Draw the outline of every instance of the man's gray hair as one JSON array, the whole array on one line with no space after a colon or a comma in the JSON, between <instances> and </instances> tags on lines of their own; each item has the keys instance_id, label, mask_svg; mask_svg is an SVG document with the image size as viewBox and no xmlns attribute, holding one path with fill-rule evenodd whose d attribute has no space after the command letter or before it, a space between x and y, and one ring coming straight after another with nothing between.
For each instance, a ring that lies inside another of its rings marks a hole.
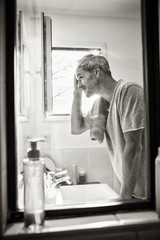
<instances>
[{"instance_id":1,"label":"man's gray hair","mask_svg":"<svg viewBox=\"0 0 160 240\"><path fill-rule=\"evenodd\" d=\"M81 68L87 71L91 71L93 70L95 66L99 66L100 69L106 73L111 75L109 64L107 60L104 56L91 54L87 54L89 55L86 55L81 59L78 61L77 68Z\"/></svg>"}]
</instances>

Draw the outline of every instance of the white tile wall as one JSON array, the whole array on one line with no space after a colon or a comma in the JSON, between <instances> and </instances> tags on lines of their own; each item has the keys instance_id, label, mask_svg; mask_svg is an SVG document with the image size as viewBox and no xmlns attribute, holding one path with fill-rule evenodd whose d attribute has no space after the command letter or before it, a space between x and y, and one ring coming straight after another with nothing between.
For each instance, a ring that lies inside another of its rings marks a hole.
<instances>
[{"instance_id":1,"label":"white tile wall","mask_svg":"<svg viewBox=\"0 0 160 240\"><path fill-rule=\"evenodd\" d=\"M88 170L88 175L89 181L98 181L106 183L110 183L112 186L112 168L111 164L107 151L106 147L102 148L102 147L100 148L89 148L89 153Z\"/></svg>"},{"instance_id":2,"label":"white tile wall","mask_svg":"<svg viewBox=\"0 0 160 240\"><path fill-rule=\"evenodd\" d=\"M62 150L63 154L63 168L66 168L71 176L72 174L72 165L75 164L77 165L77 170L78 172L83 169L84 170L86 170L88 176L88 149L86 148L65 148Z\"/></svg>"},{"instance_id":3,"label":"white tile wall","mask_svg":"<svg viewBox=\"0 0 160 240\"><path fill-rule=\"evenodd\" d=\"M44 149L40 150L41 154L41 157L48 157L52 159L57 167L60 168L67 169L70 176L72 176L72 165L75 164L77 165L77 171L79 174L79 171L84 170L86 171L87 181L90 182L99 182L106 183L111 187L116 190L118 189L118 185L116 181L115 182L115 177L113 173L112 166L108 155L107 150L104 146L99 148L56 148L45 150ZM18 171L22 171L23 167L23 158L27 156L27 154L26 150L22 151L18 151Z\"/></svg>"}]
</instances>

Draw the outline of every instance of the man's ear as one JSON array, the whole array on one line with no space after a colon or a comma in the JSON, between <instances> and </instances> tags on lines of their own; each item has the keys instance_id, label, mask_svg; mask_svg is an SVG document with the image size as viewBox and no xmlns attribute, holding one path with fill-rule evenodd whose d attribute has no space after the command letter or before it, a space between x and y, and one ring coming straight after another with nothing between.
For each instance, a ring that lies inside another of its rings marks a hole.
<instances>
[{"instance_id":1,"label":"man's ear","mask_svg":"<svg viewBox=\"0 0 160 240\"><path fill-rule=\"evenodd\" d=\"M100 74L100 70L99 66L95 66L94 69L94 74L95 74L98 79Z\"/></svg>"}]
</instances>

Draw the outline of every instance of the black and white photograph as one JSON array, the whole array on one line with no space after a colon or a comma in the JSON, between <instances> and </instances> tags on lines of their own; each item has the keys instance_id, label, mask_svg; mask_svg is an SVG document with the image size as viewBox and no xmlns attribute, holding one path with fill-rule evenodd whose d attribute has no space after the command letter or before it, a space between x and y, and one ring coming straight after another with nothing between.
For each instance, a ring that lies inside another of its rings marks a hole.
<instances>
[{"instance_id":1,"label":"black and white photograph","mask_svg":"<svg viewBox=\"0 0 160 240\"><path fill-rule=\"evenodd\" d=\"M1 173L0 190L0 235L2 240L34 239L51 240L105 240L160 240L160 80L159 58L160 48L160 1L128 0L0 0L0 143L0 169Z\"/></svg>"}]
</instances>

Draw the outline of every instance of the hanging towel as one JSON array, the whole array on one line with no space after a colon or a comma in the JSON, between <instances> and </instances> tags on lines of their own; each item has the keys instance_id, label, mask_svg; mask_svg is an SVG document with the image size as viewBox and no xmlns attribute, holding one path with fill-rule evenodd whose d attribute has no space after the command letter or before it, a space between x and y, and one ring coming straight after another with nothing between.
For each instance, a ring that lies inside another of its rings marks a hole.
<instances>
[{"instance_id":1,"label":"hanging towel","mask_svg":"<svg viewBox=\"0 0 160 240\"><path fill-rule=\"evenodd\" d=\"M93 105L90 114L90 136L92 140L97 140L100 142L98 143L102 143L104 139L104 135L106 127L107 117L108 115L109 103L101 97L97 99L96 100Z\"/></svg>"}]
</instances>

